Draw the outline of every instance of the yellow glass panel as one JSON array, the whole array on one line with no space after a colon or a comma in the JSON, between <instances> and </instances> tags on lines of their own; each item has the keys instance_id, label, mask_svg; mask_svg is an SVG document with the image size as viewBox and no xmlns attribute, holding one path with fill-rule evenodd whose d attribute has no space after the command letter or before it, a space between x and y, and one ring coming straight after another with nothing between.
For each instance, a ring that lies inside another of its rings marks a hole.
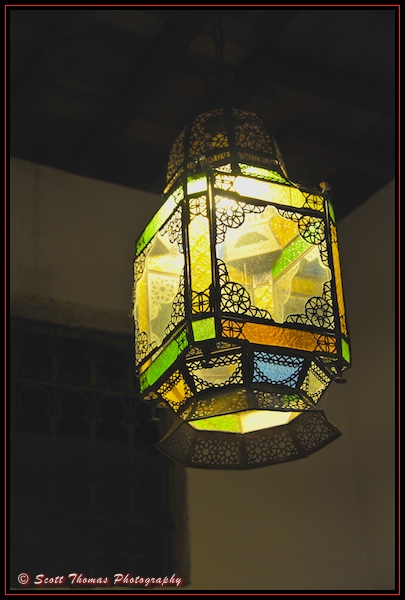
<instances>
[{"instance_id":1,"label":"yellow glass panel","mask_svg":"<svg viewBox=\"0 0 405 600\"><path fill-rule=\"evenodd\" d=\"M272 316L274 313L274 306L273 285L272 281L268 281L267 285L263 285L255 288L254 293L254 297L255 305L262 309L267 310Z\"/></svg>"},{"instance_id":2,"label":"yellow glass panel","mask_svg":"<svg viewBox=\"0 0 405 600\"><path fill-rule=\"evenodd\" d=\"M291 220L287 219L276 213L271 219L270 223L272 230L281 246L284 247L292 240L298 235L298 230L297 223Z\"/></svg>"},{"instance_id":3,"label":"yellow glass panel","mask_svg":"<svg viewBox=\"0 0 405 600\"><path fill-rule=\"evenodd\" d=\"M198 192L207 191L207 178L205 174L198 174L200 175L190 176L187 179L187 194L193 194Z\"/></svg>"},{"instance_id":4,"label":"yellow glass panel","mask_svg":"<svg viewBox=\"0 0 405 600\"><path fill-rule=\"evenodd\" d=\"M291 280L291 293L304 294L309 297L314 296L318 296L322 294L322 290L317 279L312 279L308 277L300 277L297 275Z\"/></svg>"},{"instance_id":5,"label":"yellow glass panel","mask_svg":"<svg viewBox=\"0 0 405 600\"><path fill-rule=\"evenodd\" d=\"M190 263L191 273L191 287L194 292L202 292L208 289L212 282L211 256L210 253L210 237L209 222L208 218L198 214L189 224Z\"/></svg>"},{"instance_id":6,"label":"yellow glass panel","mask_svg":"<svg viewBox=\"0 0 405 600\"><path fill-rule=\"evenodd\" d=\"M179 409L192 394L191 390L180 372L181 371L177 371L171 376L176 382L169 391L167 384L163 385L158 391L158 392L170 405L177 413Z\"/></svg>"},{"instance_id":7,"label":"yellow glass panel","mask_svg":"<svg viewBox=\"0 0 405 600\"><path fill-rule=\"evenodd\" d=\"M146 281L146 277L142 277L140 281L136 284L136 302L134 306L134 316L139 318L138 320L140 331L148 331L149 327L148 310L147 305L148 301L147 292Z\"/></svg>"},{"instance_id":8,"label":"yellow glass panel","mask_svg":"<svg viewBox=\"0 0 405 600\"><path fill-rule=\"evenodd\" d=\"M343 293L343 289L341 272L339 252L337 242L337 234L336 227L331 223L332 250L333 262L335 277L336 290L337 296L338 308L340 319L342 333L347 336L347 329L345 317L345 309Z\"/></svg>"},{"instance_id":9,"label":"yellow glass panel","mask_svg":"<svg viewBox=\"0 0 405 600\"><path fill-rule=\"evenodd\" d=\"M235 190L241 195L247 197L254 198L287 206L296 207L302 207L305 201L305 197L299 189L262 180L258 180L248 177L239 176L235 178L234 186Z\"/></svg>"},{"instance_id":10,"label":"yellow glass panel","mask_svg":"<svg viewBox=\"0 0 405 600\"><path fill-rule=\"evenodd\" d=\"M290 421L301 413L288 411L277 411L255 410L247 411L240 414L241 432L245 433L282 425L289 423Z\"/></svg>"},{"instance_id":11,"label":"yellow glass panel","mask_svg":"<svg viewBox=\"0 0 405 600\"><path fill-rule=\"evenodd\" d=\"M287 424L301 413L298 412L284 411L249 410L236 413L216 416L204 419L189 421L189 424L197 430L219 431L231 433L247 433L260 430Z\"/></svg>"}]
</instances>

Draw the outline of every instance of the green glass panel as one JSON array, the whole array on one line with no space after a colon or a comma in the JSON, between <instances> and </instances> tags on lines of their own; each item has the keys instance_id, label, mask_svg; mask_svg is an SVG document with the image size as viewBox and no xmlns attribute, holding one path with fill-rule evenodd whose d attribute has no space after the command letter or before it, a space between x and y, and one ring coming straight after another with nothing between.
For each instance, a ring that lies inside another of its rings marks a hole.
<instances>
[{"instance_id":1,"label":"green glass panel","mask_svg":"<svg viewBox=\"0 0 405 600\"><path fill-rule=\"evenodd\" d=\"M140 377L140 390L143 391L157 381L162 374L172 365L177 358L188 345L187 335L185 329L174 339L168 345Z\"/></svg>"},{"instance_id":2,"label":"green glass panel","mask_svg":"<svg viewBox=\"0 0 405 600\"><path fill-rule=\"evenodd\" d=\"M200 175L190 176L187 179L187 194L192 194L202 192L207 190L207 179L205 174L198 174Z\"/></svg>"},{"instance_id":3,"label":"green glass panel","mask_svg":"<svg viewBox=\"0 0 405 600\"><path fill-rule=\"evenodd\" d=\"M239 164L240 169L243 174L271 181L279 182L284 183L289 183L285 178L278 173L274 171L246 164Z\"/></svg>"},{"instance_id":4,"label":"green glass panel","mask_svg":"<svg viewBox=\"0 0 405 600\"><path fill-rule=\"evenodd\" d=\"M343 338L341 342L342 346L342 355L345 360L349 363L350 363L350 349L348 344Z\"/></svg>"},{"instance_id":5,"label":"green glass panel","mask_svg":"<svg viewBox=\"0 0 405 600\"><path fill-rule=\"evenodd\" d=\"M209 318L196 321L195 320L192 324L193 333L195 342L204 340L215 338L216 333L215 330L215 320L213 316Z\"/></svg>"},{"instance_id":6,"label":"green glass panel","mask_svg":"<svg viewBox=\"0 0 405 600\"><path fill-rule=\"evenodd\" d=\"M166 221L179 203L184 197L183 187L179 187L170 195L148 224L138 240L136 246L136 257L140 254L160 228Z\"/></svg>"},{"instance_id":7,"label":"green glass panel","mask_svg":"<svg viewBox=\"0 0 405 600\"><path fill-rule=\"evenodd\" d=\"M335 222L335 215L333 207L330 201L329 200L328 205L329 215L332 221Z\"/></svg>"},{"instance_id":8,"label":"green glass panel","mask_svg":"<svg viewBox=\"0 0 405 600\"><path fill-rule=\"evenodd\" d=\"M307 249L311 247L311 244L307 242L300 236L290 242L282 252L278 258L273 266L272 271L273 277L277 277L280 273L294 261L300 257Z\"/></svg>"},{"instance_id":9,"label":"green glass panel","mask_svg":"<svg viewBox=\"0 0 405 600\"><path fill-rule=\"evenodd\" d=\"M191 422L192 426L196 428L195 429L217 431L215 430L223 431L227 431L233 433L240 433L240 427L239 418L237 414L227 414L229 415L217 416L212 417L205 419L201 419Z\"/></svg>"}]
</instances>

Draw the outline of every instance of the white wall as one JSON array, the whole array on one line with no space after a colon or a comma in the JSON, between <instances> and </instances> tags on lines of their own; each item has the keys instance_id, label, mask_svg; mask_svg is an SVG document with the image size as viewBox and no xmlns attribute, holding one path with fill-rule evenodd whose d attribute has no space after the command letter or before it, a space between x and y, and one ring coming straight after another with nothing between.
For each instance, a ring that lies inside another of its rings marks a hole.
<instances>
[{"instance_id":1,"label":"white wall","mask_svg":"<svg viewBox=\"0 0 405 600\"><path fill-rule=\"evenodd\" d=\"M70 174L12 158L10 177L10 290L13 310L56 320L62 320L69 324L85 324L103 328L133 331L133 325L130 317L133 279L132 273L136 239L162 202L159 196Z\"/></svg>"},{"instance_id":2,"label":"white wall","mask_svg":"<svg viewBox=\"0 0 405 600\"><path fill-rule=\"evenodd\" d=\"M325 408L326 416L345 434L329 446L304 460L240 473L187 469L190 536L191 590L380 590L394 588L394 327L394 188L390 185L340 223L338 227L348 316L353 345L353 368L347 372L348 384L331 386ZM12 312L27 316L121 331L132 331L131 310L132 266L135 239L161 203L160 197L12 159L11 166L10 245L10 287Z\"/></svg>"}]
</instances>

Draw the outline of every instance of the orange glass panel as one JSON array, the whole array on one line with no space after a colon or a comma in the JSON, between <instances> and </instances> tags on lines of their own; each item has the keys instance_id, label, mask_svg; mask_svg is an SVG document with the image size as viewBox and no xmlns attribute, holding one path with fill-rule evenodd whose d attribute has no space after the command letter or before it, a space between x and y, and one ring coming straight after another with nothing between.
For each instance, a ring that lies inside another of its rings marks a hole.
<instances>
[{"instance_id":1,"label":"orange glass panel","mask_svg":"<svg viewBox=\"0 0 405 600\"><path fill-rule=\"evenodd\" d=\"M318 350L323 352L336 353L336 339L332 336L320 335L305 331L289 329L275 326L249 322L239 322L228 320L221 320L222 336L244 339L252 343L273 346L291 348L308 351L314 351Z\"/></svg>"}]
</instances>

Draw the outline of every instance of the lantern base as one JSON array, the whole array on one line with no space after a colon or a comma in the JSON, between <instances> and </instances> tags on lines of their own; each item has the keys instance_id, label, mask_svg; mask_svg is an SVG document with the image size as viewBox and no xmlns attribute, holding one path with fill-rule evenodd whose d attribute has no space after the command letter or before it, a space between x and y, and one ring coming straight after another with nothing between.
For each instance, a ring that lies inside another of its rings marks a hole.
<instances>
[{"instance_id":1,"label":"lantern base","mask_svg":"<svg viewBox=\"0 0 405 600\"><path fill-rule=\"evenodd\" d=\"M304 458L329 444L341 435L340 431L328 421L322 410L304 412L287 424L251 432L245 434L200 430L194 428L184 420L178 419L157 446L160 451L183 466L210 469L250 469Z\"/></svg>"}]
</instances>

